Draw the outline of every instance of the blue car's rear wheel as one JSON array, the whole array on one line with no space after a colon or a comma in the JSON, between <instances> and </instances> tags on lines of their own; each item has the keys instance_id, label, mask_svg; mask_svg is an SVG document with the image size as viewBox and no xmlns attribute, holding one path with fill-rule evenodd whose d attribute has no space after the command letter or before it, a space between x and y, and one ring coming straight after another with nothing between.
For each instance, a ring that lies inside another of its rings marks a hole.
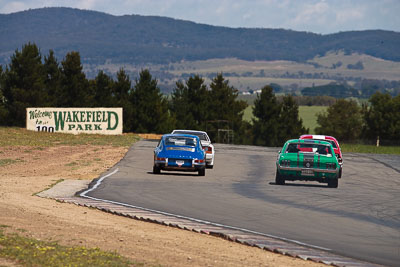
<instances>
[{"instance_id":1,"label":"blue car's rear wheel","mask_svg":"<svg viewBox=\"0 0 400 267\"><path fill-rule=\"evenodd\" d=\"M160 174L160 168L155 165L153 167L153 173L156 174Z\"/></svg>"},{"instance_id":2,"label":"blue car's rear wheel","mask_svg":"<svg viewBox=\"0 0 400 267\"><path fill-rule=\"evenodd\" d=\"M205 176L205 169L201 169L198 171L198 175L201 176Z\"/></svg>"}]
</instances>

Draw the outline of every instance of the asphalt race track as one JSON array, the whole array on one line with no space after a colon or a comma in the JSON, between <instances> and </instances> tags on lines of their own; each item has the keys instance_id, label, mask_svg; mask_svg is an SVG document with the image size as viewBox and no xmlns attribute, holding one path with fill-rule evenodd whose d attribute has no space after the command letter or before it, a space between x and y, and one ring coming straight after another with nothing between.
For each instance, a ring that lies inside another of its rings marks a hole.
<instances>
[{"instance_id":1,"label":"asphalt race track","mask_svg":"<svg viewBox=\"0 0 400 267\"><path fill-rule=\"evenodd\" d=\"M297 241L330 250L334 253L356 259L389 266L399 266L400 258L400 155L344 154L344 170L337 189L315 182L290 181L285 185L275 185L275 162L279 148L272 148L215 144L216 154L214 169L207 169L205 177L197 176L197 173L173 172L161 172L160 176L152 174L153 158L153 151L157 143L150 141L140 141L133 146L122 161L118 163L118 172L104 180L99 187L88 194L93 197L105 199L151 209L246 229Z\"/></svg>"}]
</instances>

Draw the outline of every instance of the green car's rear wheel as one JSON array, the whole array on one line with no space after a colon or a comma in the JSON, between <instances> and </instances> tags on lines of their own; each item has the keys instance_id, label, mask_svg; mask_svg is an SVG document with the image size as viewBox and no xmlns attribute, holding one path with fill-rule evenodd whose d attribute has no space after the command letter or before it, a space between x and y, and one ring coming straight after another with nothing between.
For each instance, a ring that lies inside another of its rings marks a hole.
<instances>
[{"instance_id":1,"label":"green car's rear wheel","mask_svg":"<svg viewBox=\"0 0 400 267\"><path fill-rule=\"evenodd\" d=\"M338 186L338 179L336 178L332 179L329 179L328 182L328 187L333 188L337 188Z\"/></svg>"},{"instance_id":2,"label":"green car's rear wheel","mask_svg":"<svg viewBox=\"0 0 400 267\"><path fill-rule=\"evenodd\" d=\"M276 174L275 183L278 185L285 185L285 180L279 173L277 169Z\"/></svg>"}]
</instances>

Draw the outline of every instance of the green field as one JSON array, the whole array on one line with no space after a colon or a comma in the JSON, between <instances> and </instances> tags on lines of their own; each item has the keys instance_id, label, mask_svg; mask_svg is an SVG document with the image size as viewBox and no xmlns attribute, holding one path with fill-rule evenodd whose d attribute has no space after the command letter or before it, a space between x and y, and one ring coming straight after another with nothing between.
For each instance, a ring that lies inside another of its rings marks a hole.
<instances>
[{"instance_id":1,"label":"green field","mask_svg":"<svg viewBox=\"0 0 400 267\"><path fill-rule=\"evenodd\" d=\"M317 125L317 114L326 111L328 107L324 106L299 106L299 115L302 120L303 120L303 124L305 128L309 128L309 133L314 134L315 132L315 128Z\"/></svg>"},{"instance_id":2,"label":"green field","mask_svg":"<svg viewBox=\"0 0 400 267\"><path fill-rule=\"evenodd\" d=\"M319 113L324 111L328 108L325 106L300 106L299 109L299 115L300 117L303 121L303 125L310 130L309 133L314 134L315 132L314 130L317 125L316 117L317 113ZM253 105L250 105L245 109L243 119L250 122L252 121L253 115L252 113Z\"/></svg>"},{"instance_id":3,"label":"green field","mask_svg":"<svg viewBox=\"0 0 400 267\"><path fill-rule=\"evenodd\" d=\"M377 147L376 145L372 145L352 144L340 143L340 145L342 152L347 153L362 153L383 154L395 154L400 155L400 146L381 146Z\"/></svg>"},{"instance_id":4,"label":"green field","mask_svg":"<svg viewBox=\"0 0 400 267\"><path fill-rule=\"evenodd\" d=\"M246 109L244 111L243 120L250 122L252 122L253 114L252 115L253 110L253 106L255 105L248 105Z\"/></svg>"}]
</instances>

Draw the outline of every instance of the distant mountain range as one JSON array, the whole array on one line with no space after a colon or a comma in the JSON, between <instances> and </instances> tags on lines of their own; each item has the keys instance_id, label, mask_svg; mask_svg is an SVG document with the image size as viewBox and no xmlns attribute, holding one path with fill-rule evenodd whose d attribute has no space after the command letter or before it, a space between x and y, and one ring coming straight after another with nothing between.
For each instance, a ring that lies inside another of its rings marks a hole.
<instances>
[{"instance_id":1,"label":"distant mountain range","mask_svg":"<svg viewBox=\"0 0 400 267\"><path fill-rule=\"evenodd\" d=\"M236 58L250 61L259 60L285 60L303 62L318 55L323 55L327 52L342 50L349 54L354 53L365 54L392 61L400 61L400 32L377 30L355 31L324 35L280 29L238 28L218 27L165 17L133 15L115 16L99 12L67 8L43 8L8 14L0 14L0 64L8 63L10 56L28 42L36 43L44 55L52 48L61 60L69 51L79 51L83 62L91 64L102 64L106 62L137 64L155 63L166 64L174 62L211 59L216 58Z\"/></svg>"}]
</instances>

